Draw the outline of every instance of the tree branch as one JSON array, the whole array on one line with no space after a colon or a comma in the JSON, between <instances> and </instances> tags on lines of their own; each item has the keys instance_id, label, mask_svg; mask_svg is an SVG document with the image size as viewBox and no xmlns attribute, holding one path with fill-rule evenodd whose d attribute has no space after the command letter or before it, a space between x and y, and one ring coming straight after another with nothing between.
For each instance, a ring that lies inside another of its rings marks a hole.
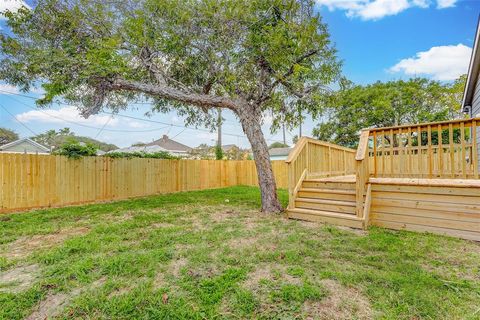
<instances>
[{"instance_id":1,"label":"tree branch","mask_svg":"<svg viewBox=\"0 0 480 320\"><path fill-rule=\"evenodd\" d=\"M115 79L110 86L110 90L122 90L138 92L161 98L173 100L196 106L203 108L222 108L234 111L238 110L240 105L240 101L236 101L229 98L209 95L207 94L187 93L172 87L162 84L154 85L121 79Z\"/></svg>"},{"instance_id":2,"label":"tree branch","mask_svg":"<svg viewBox=\"0 0 480 320\"><path fill-rule=\"evenodd\" d=\"M278 84L283 84L287 89L292 90L291 86L286 82L286 78L287 78L293 74L295 66L296 65L313 56L319 52L318 48L307 52L295 60L288 70L288 71L279 77L275 77L275 72L270 66L267 61L262 59L260 64L262 68L276 79L270 85L266 87L261 96L258 100L262 102L266 100L266 99ZM298 92L292 91L292 93L299 97L300 97Z\"/></svg>"},{"instance_id":3,"label":"tree branch","mask_svg":"<svg viewBox=\"0 0 480 320\"><path fill-rule=\"evenodd\" d=\"M153 56L150 49L146 46L141 49L139 57L142 63L156 80L159 84L165 85L166 81L164 73L152 62Z\"/></svg>"}]
</instances>

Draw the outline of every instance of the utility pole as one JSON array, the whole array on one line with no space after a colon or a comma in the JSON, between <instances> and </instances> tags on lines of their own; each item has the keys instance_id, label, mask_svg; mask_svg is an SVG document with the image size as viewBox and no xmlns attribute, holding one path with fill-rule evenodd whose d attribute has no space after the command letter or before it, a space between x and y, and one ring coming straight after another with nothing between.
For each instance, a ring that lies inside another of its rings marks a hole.
<instances>
[{"instance_id":1,"label":"utility pole","mask_svg":"<svg viewBox=\"0 0 480 320\"><path fill-rule=\"evenodd\" d=\"M299 136L297 137L301 138L302 136L302 122L301 111L301 107L298 107L299 124Z\"/></svg>"},{"instance_id":2,"label":"utility pole","mask_svg":"<svg viewBox=\"0 0 480 320\"><path fill-rule=\"evenodd\" d=\"M286 135L285 128L285 124L283 121L282 125L283 133L283 143L285 147L286 144Z\"/></svg>"},{"instance_id":3,"label":"utility pole","mask_svg":"<svg viewBox=\"0 0 480 320\"><path fill-rule=\"evenodd\" d=\"M217 143L215 152L215 156L216 160L221 160L223 159L222 140L221 131L222 123L221 108L218 108L217 130Z\"/></svg>"},{"instance_id":4,"label":"utility pole","mask_svg":"<svg viewBox=\"0 0 480 320\"><path fill-rule=\"evenodd\" d=\"M217 127L218 127L217 134L217 147L221 148L222 146L222 133L221 135L222 127L222 121L221 108L218 108L218 112Z\"/></svg>"}]
</instances>

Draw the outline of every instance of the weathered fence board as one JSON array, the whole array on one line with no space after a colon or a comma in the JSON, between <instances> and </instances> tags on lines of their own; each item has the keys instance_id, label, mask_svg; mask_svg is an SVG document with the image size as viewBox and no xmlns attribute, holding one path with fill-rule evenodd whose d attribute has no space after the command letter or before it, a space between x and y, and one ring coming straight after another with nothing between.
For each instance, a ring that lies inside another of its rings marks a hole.
<instances>
[{"instance_id":1,"label":"weathered fence board","mask_svg":"<svg viewBox=\"0 0 480 320\"><path fill-rule=\"evenodd\" d=\"M248 160L173 160L133 158L129 159L114 159L106 157L86 157L79 159L71 159L61 156L0 153L0 212L42 207L57 206L122 199L132 197L174 192L218 188L239 185L257 185L257 176L254 161ZM278 188L287 188L287 168L284 161L273 161L272 163Z\"/></svg>"}]
</instances>

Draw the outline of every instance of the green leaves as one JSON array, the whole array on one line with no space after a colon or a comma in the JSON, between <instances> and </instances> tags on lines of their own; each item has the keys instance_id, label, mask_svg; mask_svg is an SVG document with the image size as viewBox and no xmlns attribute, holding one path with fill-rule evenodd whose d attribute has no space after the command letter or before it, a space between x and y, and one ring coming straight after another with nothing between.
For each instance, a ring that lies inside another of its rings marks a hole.
<instances>
[{"instance_id":1,"label":"green leaves","mask_svg":"<svg viewBox=\"0 0 480 320\"><path fill-rule=\"evenodd\" d=\"M0 146L11 142L16 140L20 137L18 135L15 131L5 128L1 128L0 126Z\"/></svg>"},{"instance_id":2,"label":"green leaves","mask_svg":"<svg viewBox=\"0 0 480 320\"><path fill-rule=\"evenodd\" d=\"M96 156L97 148L96 146L90 143L81 143L77 141L72 137L65 142L59 149L54 152L54 154L67 156L68 158L78 159L84 156Z\"/></svg>"},{"instance_id":3,"label":"green leaves","mask_svg":"<svg viewBox=\"0 0 480 320\"><path fill-rule=\"evenodd\" d=\"M355 85L344 78L340 83L340 90L332 93L325 98L324 102L327 108L324 113L328 120L320 124L311 132L316 138L350 147L357 147L359 131L363 128L374 127L381 127L437 121L452 119L460 116L460 106L464 80L459 79L453 84L444 84L423 78L416 78L406 81L378 82L367 86Z\"/></svg>"}]
</instances>

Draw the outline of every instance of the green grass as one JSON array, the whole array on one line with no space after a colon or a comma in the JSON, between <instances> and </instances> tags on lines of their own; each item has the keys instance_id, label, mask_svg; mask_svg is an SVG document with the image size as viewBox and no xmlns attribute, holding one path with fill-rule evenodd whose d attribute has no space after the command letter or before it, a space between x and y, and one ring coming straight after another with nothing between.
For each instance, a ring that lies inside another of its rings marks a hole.
<instances>
[{"instance_id":1,"label":"green grass","mask_svg":"<svg viewBox=\"0 0 480 320\"><path fill-rule=\"evenodd\" d=\"M21 319L31 314L42 301L63 301L61 306L49 311L55 318L128 319L209 319L213 318L244 319L346 318L351 319L480 319L480 247L478 243L434 235L395 231L373 228L366 233L319 224L287 220L283 216L259 214L259 190L249 187L234 187L223 189L162 195L111 203L34 211L0 216L0 319ZM14 274L24 266L33 266L9 284L1 275ZM279 196L285 206L287 201L286 191L280 189Z\"/></svg>"}]
</instances>

